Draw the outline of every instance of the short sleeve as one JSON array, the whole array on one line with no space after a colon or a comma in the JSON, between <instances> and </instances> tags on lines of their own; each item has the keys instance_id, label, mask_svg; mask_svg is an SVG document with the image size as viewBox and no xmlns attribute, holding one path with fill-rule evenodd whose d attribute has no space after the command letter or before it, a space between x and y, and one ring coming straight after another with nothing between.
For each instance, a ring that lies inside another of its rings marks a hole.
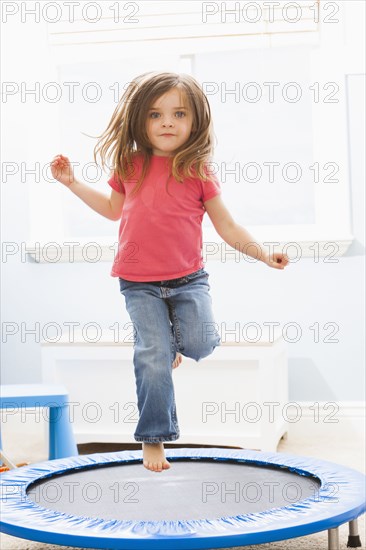
<instances>
[{"instance_id":1,"label":"short sleeve","mask_svg":"<svg viewBox=\"0 0 366 550\"><path fill-rule=\"evenodd\" d=\"M212 173L205 170L207 174L207 180L202 180L202 198L203 202L204 202L216 196L217 195L221 194L221 187L218 178Z\"/></svg>"},{"instance_id":2,"label":"short sleeve","mask_svg":"<svg viewBox=\"0 0 366 550\"><path fill-rule=\"evenodd\" d=\"M119 179L113 174L113 176L108 180L108 184L116 191L123 194L126 194L124 185L123 184L121 180Z\"/></svg>"}]
</instances>

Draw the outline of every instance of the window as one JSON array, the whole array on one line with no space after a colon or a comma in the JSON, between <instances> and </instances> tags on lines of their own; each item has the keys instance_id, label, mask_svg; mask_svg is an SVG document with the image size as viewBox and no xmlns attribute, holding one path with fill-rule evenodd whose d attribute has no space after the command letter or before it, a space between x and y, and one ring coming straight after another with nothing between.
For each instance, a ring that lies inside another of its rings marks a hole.
<instances>
[{"instance_id":1,"label":"window","mask_svg":"<svg viewBox=\"0 0 366 550\"><path fill-rule=\"evenodd\" d=\"M110 12L94 26L80 20L72 27L65 20L49 27L49 41L60 83L77 82L77 101L61 101L59 107L60 151L73 151L80 166L75 169L76 176L83 180L82 168L93 161L92 152L96 142L82 134L97 135L104 130L125 85L136 75L148 70L167 70L192 73L204 86L212 107L217 143L214 166L223 188L223 198L237 222L245 226L260 241L297 242L305 248L311 246L311 241L338 241L341 255L352 241L350 228L345 75L348 57L343 52L343 25L319 24L314 16L314 2L303 2L302 18L294 25L284 21L283 2L275 13L275 22L269 23L270 13L264 9L257 23L246 21L242 14L225 14L203 14L201 6L215 3L179 2L139 2L134 22L116 24ZM117 225L96 214L70 194L57 192L61 199L58 212L46 227L60 240L99 240L105 243L116 241ZM31 216L32 240L42 240L44 225L37 201L33 199ZM204 240L220 242L206 214L204 221ZM109 193L106 173L92 185ZM246 2L233 2L231 7L238 5L242 11ZM93 95L102 92L101 100L93 101ZM91 166L85 174L94 177ZM245 13L248 19L256 14ZM87 85L97 81L97 86Z\"/></svg>"}]
</instances>

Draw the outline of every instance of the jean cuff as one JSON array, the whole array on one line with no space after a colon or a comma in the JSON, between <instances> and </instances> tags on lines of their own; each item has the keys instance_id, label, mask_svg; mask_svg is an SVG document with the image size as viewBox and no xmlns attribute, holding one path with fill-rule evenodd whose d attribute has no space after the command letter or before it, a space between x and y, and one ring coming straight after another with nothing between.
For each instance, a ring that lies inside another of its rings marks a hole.
<instances>
[{"instance_id":1,"label":"jean cuff","mask_svg":"<svg viewBox=\"0 0 366 550\"><path fill-rule=\"evenodd\" d=\"M177 440L180 436L179 432L178 434L173 435L169 436L149 437L139 436L134 436L135 440L135 441L139 442L152 443L157 443L164 442L173 441Z\"/></svg>"}]
</instances>

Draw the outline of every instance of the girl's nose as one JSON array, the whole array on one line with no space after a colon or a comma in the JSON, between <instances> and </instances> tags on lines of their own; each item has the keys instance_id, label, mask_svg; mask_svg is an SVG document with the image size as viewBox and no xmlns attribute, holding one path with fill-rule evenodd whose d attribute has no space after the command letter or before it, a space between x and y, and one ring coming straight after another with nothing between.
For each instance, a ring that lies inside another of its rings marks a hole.
<instances>
[{"instance_id":1,"label":"girl's nose","mask_svg":"<svg viewBox=\"0 0 366 550\"><path fill-rule=\"evenodd\" d=\"M163 118L162 125L165 126L173 126L173 121L169 118L165 118L164 120Z\"/></svg>"}]
</instances>

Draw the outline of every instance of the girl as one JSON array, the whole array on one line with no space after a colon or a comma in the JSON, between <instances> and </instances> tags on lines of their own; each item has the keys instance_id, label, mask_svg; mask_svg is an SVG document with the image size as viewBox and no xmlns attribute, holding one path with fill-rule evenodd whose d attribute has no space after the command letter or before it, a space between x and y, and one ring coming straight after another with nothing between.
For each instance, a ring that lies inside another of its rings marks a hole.
<instances>
[{"instance_id":1,"label":"girl","mask_svg":"<svg viewBox=\"0 0 366 550\"><path fill-rule=\"evenodd\" d=\"M202 258L202 219L206 210L218 234L225 242L274 268L283 269L290 262L286 254L276 253L269 256L244 228L235 222L220 197L221 191L218 179L207 169L213 150L213 129L208 101L197 81L189 75L153 72L140 75L130 83L115 110L108 126L94 149L94 160L99 152L103 167L112 156L112 173L108 182L112 189L110 198L75 179L68 157L57 155L51 164L52 175L98 213L112 220L120 220L118 253L113 264L111 275L119 278L120 292L124 295L126 307L134 327L134 362L139 419L134 436L136 441L142 442L144 467L157 473L171 467L165 456L163 442L178 440L179 430L171 371L181 363L182 354L198 361L212 353L221 341L214 322L208 277Z\"/></svg>"}]
</instances>

